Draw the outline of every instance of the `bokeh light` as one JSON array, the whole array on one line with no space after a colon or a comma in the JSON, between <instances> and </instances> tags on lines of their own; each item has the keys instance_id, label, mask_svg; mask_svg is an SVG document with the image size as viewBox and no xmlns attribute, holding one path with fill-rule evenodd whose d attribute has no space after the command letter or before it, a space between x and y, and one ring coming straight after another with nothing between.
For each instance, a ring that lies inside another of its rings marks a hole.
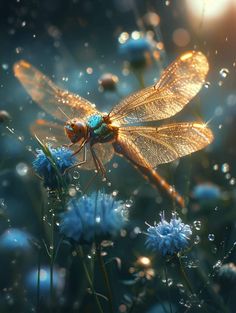
<instances>
[{"instance_id":1,"label":"bokeh light","mask_svg":"<svg viewBox=\"0 0 236 313\"><path fill-rule=\"evenodd\" d=\"M191 14L195 15L196 17L209 19L213 19L223 15L229 8L230 0L186 0L186 3L187 7Z\"/></svg>"}]
</instances>

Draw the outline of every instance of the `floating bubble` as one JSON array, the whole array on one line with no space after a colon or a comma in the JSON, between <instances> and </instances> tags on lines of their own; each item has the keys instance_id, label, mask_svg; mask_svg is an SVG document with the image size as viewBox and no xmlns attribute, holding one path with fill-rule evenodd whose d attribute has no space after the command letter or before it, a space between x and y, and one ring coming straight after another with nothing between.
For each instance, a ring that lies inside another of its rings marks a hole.
<instances>
[{"instance_id":1,"label":"floating bubble","mask_svg":"<svg viewBox=\"0 0 236 313\"><path fill-rule=\"evenodd\" d=\"M221 170L223 173L227 173L228 172L230 168L229 169L229 164L228 163L224 163L223 165L222 163Z\"/></svg>"},{"instance_id":2,"label":"floating bubble","mask_svg":"<svg viewBox=\"0 0 236 313\"><path fill-rule=\"evenodd\" d=\"M197 220L198 221L194 221L193 223L196 230L200 230L201 228L201 221Z\"/></svg>"},{"instance_id":3,"label":"floating bubble","mask_svg":"<svg viewBox=\"0 0 236 313\"><path fill-rule=\"evenodd\" d=\"M22 162L21 162L17 164L16 167L16 171L19 176L23 176L27 175L29 169L27 165L28 164L26 164Z\"/></svg>"},{"instance_id":4,"label":"floating bubble","mask_svg":"<svg viewBox=\"0 0 236 313\"><path fill-rule=\"evenodd\" d=\"M194 239L194 243L195 245L199 244L201 240L200 238L201 237L197 235Z\"/></svg>"},{"instance_id":5,"label":"floating bubble","mask_svg":"<svg viewBox=\"0 0 236 313\"><path fill-rule=\"evenodd\" d=\"M216 171L220 168L219 167L218 164L214 164L213 166L213 170Z\"/></svg>"},{"instance_id":6,"label":"floating bubble","mask_svg":"<svg viewBox=\"0 0 236 313\"><path fill-rule=\"evenodd\" d=\"M2 64L3 71L4 70L8 70L9 69L9 65L6 63Z\"/></svg>"},{"instance_id":7,"label":"floating bubble","mask_svg":"<svg viewBox=\"0 0 236 313\"><path fill-rule=\"evenodd\" d=\"M69 196L74 197L76 194L76 188L72 187L70 187L68 191Z\"/></svg>"},{"instance_id":8,"label":"floating bubble","mask_svg":"<svg viewBox=\"0 0 236 313\"><path fill-rule=\"evenodd\" d=\"M229 72L230 71L226 68L222 68L219 72L221 77L224 78L226 78L228 76Z\"/></svg>"},{"instance_id":9,"label":"floating bubble","mask_svg":"<svg viewBox=\"0 0 236 313\"><path fill-rule=\"evenodd\" d=\"M8 122L11 118L9 113L8 112L4 110L0 110L0 123Z\"/></svg>"},{"instance_id":10,"label":"floating bubble","mask_svg":"<svg viewBox=\"0 0 236 313\"><path fill-rule=\"evenodd\" d=\"M191 38L189 33L186 29L180 28L179 28L174 31L172 36L173 40L174 43L179 47L184 47L189 44Z\"/></svg>"},{"instance_id":11,"label":"floating bubble","mask_svg":"<svg viewBox=\"0 0 236 313\"><path fill-rule=\"evenodd\" d=\"M131 200L127 200L125 203L125 206L128 208L132 207L133 203L134 202L130 199Z\"/></svg>"},{"instance_id":12,"label":"floating bubble","mask_svg":"<svg viewBox=\"0 0 236 313\"><path fill-rule=\"evenodd\" d=\"M111 73L105 73L98 79L99 84L104 91L114 91L116 88L117 83L119 82L119 78L115 75Z\"/></svg>"},{"instance_id":13,"label":"floating bubble","mask_svg":"<svg viewBox=\"0 0 236 313\"><path fill-rule=\"evenodd\" d=\"M205 82L204 86L207 90L209 88L211 84L209 83L211 82Z\"/></svg>"},{"instance_id":14,"label":"floating bubble","mask_svg":"<svg viewBox=\"0 0 236 313\"><path fill-rule=\"evenodd\" d=\"M160 22L160 18L159 15L154 12L149 12L144 16L144 20L146 24L151 26L156 27L158 26Z\"/></svg>"},{"instance_id":15,"label":"floating bubble","mask_svg":"<svg viewBox=\"0 0 236 313\"><path fill-rule=\"evenodd\" d=\"M235 105L236 105L236 95L235 94L231 94L227 96L226 102L227 106L231 107Z\"/></svg>"},{"instance_id":16,"label":"floating bubble","mask_svg":"<svg viewBox=\"0 0 236 313\"><path fill-rule=\"evenodd\" d=\"M208 237L209 242L210 241L214 241L215 239L215 235L213 234L209 234Z\"/></svg>"},{"instance_id":17,"label":"floating bubble","mask_svg":"<svg viewBox=\"0 0 236 313\"><path fill-rule=\"evenodd\" d=\"M81 174L77 171L74 171L73 173L73 177L75 180L79 179L80 175Z\"/></svg>"},{"instance_id":18,"label":"floating bubble","mask_svg":"<svg viewBox=\"0 0 236 313\"><path fill-rule=\"evenodd\" d=\"M91 75L93 72L93 68L92 67L88 67L86 70L87 74Z\"/></svg>"}]
</instances>

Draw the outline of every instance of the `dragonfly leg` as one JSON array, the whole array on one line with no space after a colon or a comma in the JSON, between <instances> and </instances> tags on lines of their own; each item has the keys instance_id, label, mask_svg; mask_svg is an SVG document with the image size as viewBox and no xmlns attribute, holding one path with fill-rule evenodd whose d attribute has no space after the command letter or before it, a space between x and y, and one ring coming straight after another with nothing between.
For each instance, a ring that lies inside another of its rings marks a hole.
<instances>
[{"instance_id":1,"label":"dragonfly leg","mask_svg":"<svg viewBox=\"0 0 236 313\"><path fill-rule=\"evenodd\" d=\"M73 146L75 143L71 143L67 144L63 144L63 147L69 148Z\"/></svg>"},{"instance_id":2,"label":"dragonfly leg","mask_svg":"<svg viewBox=\"0 0 236 313\"><path fill-rule=\"evenodd\" d=\"M72 155L73 156L79 153L85 145L87 141L85 140L84 140L79 147Z\"/></svg>"},{"instance_id":3,"label":"dragonfly leg","mask_svg":"<svg viewBox=\"0 0 236 313\"><path fill-rule=\"evenodd\" d=\"M95 165L97 171L101 173L102 177L105 177L106 179L106 171L101 161L100 160L97 156L92 146L90 144L90 149Z\"/></svg>"},{"instance_id":4,"label":"dragonfly leg","mask_svg":"<svg viewBox=\"0 0 236 313\"><path fill-rule=\"evenodd\" d=\"M89 188L97 176L98 174L98 170L89 180L84 190L84 193L86 193Z\"/></svg>"},{"instance_id":5,"label":"dragonfly leg","mask_svg":"<svg viewBox=\"0 0 236 313\"><path fill-rule=\"evenodd\" d=\"M84 148L83 153L83 160L68 168L64 171L63 175L65 174L72 169L76 167L78 167L87 162L87 149L86 145L82 145L84 146L80 147L79 151L81 151L82 148Z\"/></svg>"}]
</instances>

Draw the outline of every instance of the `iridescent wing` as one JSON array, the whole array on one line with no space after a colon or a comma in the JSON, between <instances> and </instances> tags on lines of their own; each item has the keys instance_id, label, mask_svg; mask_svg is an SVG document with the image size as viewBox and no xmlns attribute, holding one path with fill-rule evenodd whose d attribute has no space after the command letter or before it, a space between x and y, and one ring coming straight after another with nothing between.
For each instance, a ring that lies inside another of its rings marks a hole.
<instances>
[{"instance_id":1,"label":"iridescent wing","mask_svg":"<svg viewBox=\"0 0 236 313\"><path fill-rule=\"evenodd\" d=\"M53 145L51 147L56 147L60 145L65 145L70 143L65 134L63 125L56 123L50 122L45 120L39 119L30 127L32 135L36 135L42 142ZM114 154L114 149L110 143L101 143L103 144L98 143L93 146L95 152L97 156L102 162L104 164L108 163L112 158ZM87 153L86 162L81 167L82 169L89 170L95 169L94 161L91 154L90 149L87 149ZM78 162L82 161L83 157L82 150L77 156ZM74 145L69 149L78 149L78 145Z\"/></svg>"},{"instance_id":2,"label":"iridescent wing","mask_svg":"<svg viewBox=\"0 0 236 313\"><path fill-rule=\"evenodd\" d=\"M114 145L116 152L120 153L136 164L146 167L150 166L154 168L160 164L162 164L170 162L199 150L205 147L213 141L213 135L210 129L206 127L206 125L202 123L175 123L159 127L121 127L119 130L117 140L117 144Z\"/></svg>"},{"instance_id":3,"label":"iridescent wing","mask_svg":"<svg viewBox=\"0 0 236 313\"><path fill-rule=\"evenodd\" d=\"M14 73L33 100L38 103L40 107L48 113L57 118L64 121L69 119L65 116L67 115L70 118L77 117L83 119L89 115L97 112L94 105L87 100L83 98L68 91L61 89L57 86L47 77L42 73L26 61L22 60L14 64Z\"/></svg>"},{"instance_id":4,"label":"iridescent wing","mask_svg":"<svg viewBox=\"0 0 236 313\"><path fill-rule=\"evenodd\" d=\"M151 121L161 120L172 116L183 109L183 108L200 90L205 80L209 67L207 59L201 52L194 51L190 51L177 58L163 73L160 79L156 85L148 87L129 96L123 100L116 106L112 110L109 115L112 122L118 126L133 123Z\"/></svg>"}]
</instances>

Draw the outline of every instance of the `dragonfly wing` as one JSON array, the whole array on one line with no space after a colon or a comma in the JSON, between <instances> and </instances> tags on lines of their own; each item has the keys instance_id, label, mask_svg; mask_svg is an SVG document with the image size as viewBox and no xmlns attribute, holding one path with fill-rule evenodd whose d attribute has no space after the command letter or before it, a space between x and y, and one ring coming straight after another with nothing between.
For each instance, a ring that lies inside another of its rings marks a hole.
<instances>
[{"instance_id":1,"label":"dragonfly wing","mask_svg":"<svg viewBox=\"0 0 236 313\"><path fill-rule=\"evenodd\" d=\"M202 149L212 142L213 138L213 135L210 129L206 127L206 125L202 123L175 123L160 127L124 127L119 129L118 138L117 137L118 142L122 142L121 151L120 153L125 155L125 156L133 161L138 165L145 166L144 163L145 162L154 168L160 164L168 163L182 157ZM115 150L119 153L119 149Z\"/></svg>"},{"instance_id":2,"label":"dragonfly wing","mask_svg":"<svg viewBox=\"0 0 236 313\"><path fill-rule=\"evenodd\" d=\"M38 119L31 125L30 130L32 135L37 135L38 138L43 142L51 145L54 147L62 145L66 145L70 143L70 142L66 135L65 134L63 125L58 123L50 122L42 119Z\"/></svg>"},{"instance_id":3,"label":"dragonfly wing","mask_svg":"<svg viewBox=\"0 0 236 313\"><path fill-rule=\"evenodd\" d=\"M57 147L61 145L66 145L70 143L64 132L64 128L62 124L50 122L45 120L39 119L33 124L30 128L32 135L37 135L42 142L49 144L53 147ZM93 146L95 152L98 158L105 164L111 160L114 154L114 150L111 144L107 143L101 143L103 144L98 143ZM81 167L82 169L89 170L95 169L95 165L89 148L87 148L86 162ZM83 151L77 154L78 163L83 160ZM78 145L75 145L69 148L74 151L78 150Z\"/></svg>"},{"instance_id":4,"label":"dragonfly wing","mask_svg":"<svg viewBox=\"0 0 236 313\"><path fill-rule=\"evenodd\" d=\"M163 73L160 79L156 85L148 87L129 96L123 100L116 106L112 110L109 115L111 120L118 125L123 125L129 123L133 123L151 121L164 119L172 116L183 109L183 108L200 90L204 82L209 69L207 58L200 52L194 51L190 51L177 58Z\"/></svg>"},{"instance_id":5,"label":"dragonfly wing","mask_svg":"<svg viewBox=\"0 0 236 313\"><path fill-rule=\"evenodd\" d=\"M38 103L43 110L55 117L59 119L64 121L69 119L65 116L67 115L70 118L77 117L83 119L89 115L97 112L94 106L87 100L66 90L61 89L57 86L47 77L42 73L26 61L22 60L14 64L14 73L33 100Z\"/></svg>"}]
</instances>

